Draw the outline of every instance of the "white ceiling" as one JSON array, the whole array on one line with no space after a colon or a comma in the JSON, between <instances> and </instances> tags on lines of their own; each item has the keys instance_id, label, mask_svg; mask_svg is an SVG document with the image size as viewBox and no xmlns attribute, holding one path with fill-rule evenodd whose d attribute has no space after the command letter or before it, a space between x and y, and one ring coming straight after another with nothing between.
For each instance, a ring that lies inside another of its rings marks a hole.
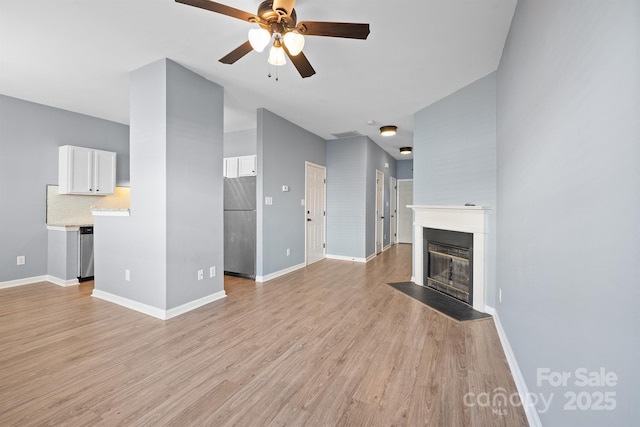
<instances>
[{"instance_id":1,"label":"white ceiling","mask_svg":"<svg viewBox=\"0 0 640 427\"><path fill-rule=\"evenodd\" d=\"M233 65L220 64L217 60L244 42L251 25L237 19L166 0L0 0L0 93L6 95L127 124L129 120L129 72L161 58L167 57L225 87L225 133L256 127L256 108L263 107L326 139L335 139L332 134L355 131L368 136L396 158L401 158L397 148L413 144L413 113L497 69L517 0L297 0L296 7L298 20L370 23L371 32L367 40L357 40L307 36L304 52L318 74L302 80L291 63L277 69L279 81L268 77L267 52L252 52ZM254 13L261 0L220 0L224 4ZM394 123L399 129L397 137L379 137L378 127ZM376 121L376 125L367 125L368 120Z\"/></svg>"}]
</instances>

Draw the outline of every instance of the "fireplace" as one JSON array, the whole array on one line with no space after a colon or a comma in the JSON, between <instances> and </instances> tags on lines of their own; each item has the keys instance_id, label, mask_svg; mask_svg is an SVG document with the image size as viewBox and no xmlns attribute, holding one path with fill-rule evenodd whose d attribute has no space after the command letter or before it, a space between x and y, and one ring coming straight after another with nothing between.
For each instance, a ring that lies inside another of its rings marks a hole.
<instances>
[{"instance_id":1,"label":"fireplace","mask_svg":"<svg viewBox=\"0 0 640 427\"><path fill-rule=\"evenodd\" d=\"M486 272L486 236L488 232L488 207L478 206L412 205L408 207L414 210L413 265L412 281L419 285L440 290L449 290L453 297L464 300L476 310L486 313L485 300ZM429 257L434 258L432 263L434 275L429 282ZM440 233L432 237L430 230L436 230ZM468 259L468 271L464 272L466 263ZM468 276L468 290L466 286L465 276ZM464 240L460 240L460 235L465 235ZM459 234L450 234L446 232L459 232ZM429 249L429 242L435 244Z\"/></svg>"},{"instance_id":2,"label":"fireplace","mask_svg":"<svg viewBox=\"0 0 640 427\"><path fill-rule=\"evenodd\" d=\"M423 228L423 244L424 286L431 288L473 306L473 234L447 230L427 228Z\"/></svg>"}]
</instances>

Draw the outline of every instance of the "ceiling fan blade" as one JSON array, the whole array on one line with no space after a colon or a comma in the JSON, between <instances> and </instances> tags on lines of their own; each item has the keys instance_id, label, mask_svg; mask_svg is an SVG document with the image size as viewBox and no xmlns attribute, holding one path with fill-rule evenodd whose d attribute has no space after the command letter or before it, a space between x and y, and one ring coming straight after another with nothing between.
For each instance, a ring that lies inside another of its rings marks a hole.
<instances>
[{"instance_id":1,"label":"ceiling fan blade","mask_svg":"<svg viewBox=\"0 0 640 427\"><path fill-rule=\"evenodd\" d=\"M226 64L232 64L240 59L253 50L253 49L249 41L247 41L235 49L219 60L219 62Z\"/></svg>"},{"instance_id":2,"label":"ceiling fan blade","mask_svg":"<svg viewBox=\"0 0 640 427\"><path fill-rule=\"evenodd\" d=\"M176 2L207 10L225 15L250 22L259 22L261 21L259 17L251 13L247 12L209 0L175 0Z\"/></svg>"},{"instance_id":3,"label":"ceiling fan blade","mask_svg":"<svg viewBox=\"0 0 640 427\"><path fill-rule=\"evenodd\" d=\"M273 5L272 7L274 11L282 13L287 16L290 16L294 8L296 0L275 0L273 1Z\"/></svg>"},{"instance_id":4,"label":"ceiling fan blade","mask_svg":"<svg viewBox=\"0 0 640 427\"><path fill-rule=\"evenodd\" d=\"M291 55L286 47L287 46L283 46L286 53L289 58L292 62L295 67L303 78L309 77L315 74L317 72L313 68L308 60L305 55L301 52L295 56Z\"/></svg>"},{"instance_id":5,"label":"ceiling fan blade","mask_svg":"<svg viewBox=\"0 0 640 427\"><path fill-rule=\"evenodd\" d=\"M369 24L359 23L324 22L323 22L315 21L304 21L297 24L297 31L306 36L307 35L337 37L359 39L366 39L370 32Z\"/></svg>"}]
</instances>

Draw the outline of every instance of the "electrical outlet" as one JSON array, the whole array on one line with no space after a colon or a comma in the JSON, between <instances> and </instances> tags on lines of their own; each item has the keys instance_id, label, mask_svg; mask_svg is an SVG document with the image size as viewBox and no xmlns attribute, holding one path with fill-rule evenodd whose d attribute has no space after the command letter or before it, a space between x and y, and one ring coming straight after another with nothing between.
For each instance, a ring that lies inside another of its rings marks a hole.
<instances>
[{"instance_id":1,"label":"electrical outlet","mask_svg":"<svg viewBox=\"0 0 640 427\"><path fill-rule=\"evenodd\" d=\"M17 265L25 265L26 261L26 260L25 256L17 256Z\"/></svg>"},{"instance_id":2,"label":"electrical outlet","mask_svg":"<svg viewBox=\"0 0 640 427\"><path fill-rule=\"evenodd\" d=\"M211 278L216 276L216 268L217 267L213 266L211 267L210 268L210 276Z\"/></svg>"},{"instance_id":3,"label":"electrical outlet","mask_svg":"<svg viewBox=\"0 0 640 427\"><path fill-rule=\"evenodd\" d=\"M286 256L290 256L290 248L287 248L286 251Z\"/></svg>"},{"instance_id":4,"label":"electrical outlet","mask_svg":"<svg viewBox=\"0 0 640 427\"><path fill-rule=\"evenodd\" d=\"M130 281L130 271L129 269L125 269L125 281Z\"/></svg>"},{"instance_id":5,"label":"electrical outlet","mask_svg":"<svg viewBox=\"0 0 640 427\"><path fill-rule=\"evenodd\" d=\"M502 303L502 290L503 289L499 288L499 302Z\"/></svg>"},{"instance_id":6,"label":"electrical outlet","mask_svg":"<svg viewBox=\"0 0 640 427\"><path fill-rule=\"evenodd\" d=\"M204 270L200 269L202 270L198 270L197 276L197 280L203 280L204 276Z\"/></svg>"}]
</instances>

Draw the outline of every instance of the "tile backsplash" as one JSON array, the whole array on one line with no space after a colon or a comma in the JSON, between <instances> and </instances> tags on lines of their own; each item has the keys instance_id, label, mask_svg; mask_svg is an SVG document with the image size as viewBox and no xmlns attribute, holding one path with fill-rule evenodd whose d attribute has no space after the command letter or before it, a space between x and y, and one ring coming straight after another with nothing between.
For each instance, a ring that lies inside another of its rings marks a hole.
<instances>
[{"instance_id":1,"label":"tile backsplash","mask_svg":"<svg viewBox=\"0 0 640 427\"><path fill-rule=\"evenodd\" d=\"M118 209L129 208L130 198L129 187L116 187L115 195L105 196L75 195L59 194L57 185L47 185L46 197L47 199L46 207L47 205L46 219L47 225L65 226L93 225L93 216L91 212L92 207L111 209Z\"/></svg>"}]
</instances>

